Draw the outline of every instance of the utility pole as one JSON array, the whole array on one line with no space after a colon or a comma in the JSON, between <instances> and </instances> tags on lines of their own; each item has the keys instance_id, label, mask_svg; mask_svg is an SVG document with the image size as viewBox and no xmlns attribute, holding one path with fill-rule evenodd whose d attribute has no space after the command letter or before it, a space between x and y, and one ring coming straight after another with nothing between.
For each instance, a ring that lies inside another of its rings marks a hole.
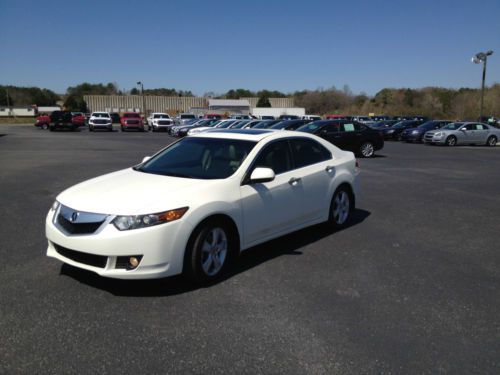
<instances>
[{"instance_id":1,"label":"utility pole","mask_svg":"<svg viewBox=\"0 0 500 375\"><path fill-rule=\"evenodd\" d=\"M485 81L486 73L487 57L493 54L493 50L488 50L490 51L477 53L472 59L472 63L478 64L483 61L482 85L481 88L481 93L480 114L480 120L482 123L484 104L484 93Z\"/></svg>"},{"instance_id":2,"label":"utility pole","mask_svg":"<svg viewBox=\"0 0 500 375\"><path fill-rule=\"evenodd\" d=\"M142 104L142 109L144 116L145 120L147 117L145 102L144 90L144 86L142 82L143 81L138 81L137 84L141 86ZM150 128L149 130L151 130Z\"/></svg>"}]
</instances>

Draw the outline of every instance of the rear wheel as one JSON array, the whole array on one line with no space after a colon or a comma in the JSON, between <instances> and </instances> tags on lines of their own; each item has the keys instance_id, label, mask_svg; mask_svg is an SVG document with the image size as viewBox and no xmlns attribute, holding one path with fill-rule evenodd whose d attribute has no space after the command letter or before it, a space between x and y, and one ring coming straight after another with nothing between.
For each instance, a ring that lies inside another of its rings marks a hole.
<instances>
[{"instance_id":1,"label":"rear wheel","mask_svg":"<svg viewBox=\"0 0 500 375\"><path fill-rule=\"evenodd\" d=\"M329 222L338 228L344 227L349 220L351 212L353 207L350 192L346 185L342 185L338 187L333 196L330 207Z\"/></svg>"},{"instance_id":2,"label":"rear wheel","mask_svg":"<svg viewBox=\"0 0 500 375\"><path fill-rule=\"evenodd\" d=\"M124 132L125 131L123 126L121 126L121 132Z\"/></svg>"},{"instance_id":3,"label":"rear wheel","mask_svg":"<svg viewBox=\"0 0 500 375\"><path fill-rule=\"evenodd\" d=\"M222 275L229 265L232 255L235 251L235 243L229 227L224 221L215 219L216 220L210 220L200 225L193 233L188 243L185 263L188 276L194 281L198 283L208 283L217 279Z\"/></svg>"},{"instance_id":4,"label":"rear wheel","mask_svg":"<svg viewBox=\"0 0 500 375\"><path fill-rule=\"evenodd\" d=\"M445 142L447 146L452 146L450 147L456 146L457 142L457 138L456 137L452 135L452 136L447 137Z\"/></svg>"},{"instance_id":5,"label":"rear wheel","mask_svg":"<svg viewBox=\"0 0 500 375\"><path fill-rule=\"evenodd\" d=\"M489 136L491 137L488 137L486 145L491 147L496 146L497 140L498 139L494 136Z\"/></svg>"},{"instance_id":6,"label":"rear wheel","mask_svg":"<svg viewBox=\"0 0 500 375\"><path fill-rule=\"evenodd\" d=\"M374 148L373 144L369 142L366 142L361 145L360 150L361 155L366 158L371 157L374 155Z\"/></svg>"}]
</instances>

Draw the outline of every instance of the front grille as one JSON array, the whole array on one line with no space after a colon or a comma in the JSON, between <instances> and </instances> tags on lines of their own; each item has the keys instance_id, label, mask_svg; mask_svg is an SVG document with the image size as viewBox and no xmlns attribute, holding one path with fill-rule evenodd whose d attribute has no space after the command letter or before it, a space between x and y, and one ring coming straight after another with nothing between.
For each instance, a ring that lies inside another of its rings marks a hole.
<instances>
[{"instance_id":1,"label":"front grille","mask_svg":"<svg viewBox=\"0 0 500 375\"><path fill-rule=\"evenodd\" d=\"M157 122L159 126L160 125L170 125L171 123L171 121L167 120L161 120Z\"/></svg>"},{"instance_id":2,"label":"front grille","mask_svg":"<svg viewBox=\"0 0 500 375\"><path fill-rule=\"evenodd\" d=\"M109 120L100 119L96 119L92 121L95 123L93 124L108 124L109 122Z\"/></svg>"},{"instance_id":3,"label":"front grille","mask_svg":"<svg viewBox=\"0 0 500 375\"><path fill-rule=\"evenodd\" d=\"M90 234L95 232L101 225L103 221L98 222L82 223L73 223L66 219L63 215L59 214L57 218L57 223L66 231L71 234Z\"/></svg>"},{"instance_id":4,"label":"front grille","mask_svg":"<svg viewBox=\"0 0 500 375\"><path fill-rule=\"evenodd\" d=\"M73 250L68 249L54 243L54 247L57 253L63 256L76 262L96 267L103 268L106 266L108 257L99 255L85 253Z\"/></svg>"},{"instance_id":5,"label":"front grille","mask_svg":"<svg viewBox=\"0 0 500 375\"><path fill-rule=\"evenodd\" d=\"M139 120L128 120L127 119L126 124L133 125L131 124L135 125L139 124Z\"/></svg>"}]
</instances>

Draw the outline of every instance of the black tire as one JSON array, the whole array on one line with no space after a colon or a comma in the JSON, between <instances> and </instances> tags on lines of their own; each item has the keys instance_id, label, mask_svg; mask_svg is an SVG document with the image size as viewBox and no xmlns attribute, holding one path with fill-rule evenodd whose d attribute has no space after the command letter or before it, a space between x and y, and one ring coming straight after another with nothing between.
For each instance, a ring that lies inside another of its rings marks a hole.
<instances>
[{"instance_id":1,"label":"black tire","mask_svg":"<svg viewBox=\"0 0 500 375\"><path fill-rule=\"evenodd\" d=\"M54 130L55 132L55 127L53 126L49 126L49 131L53 132Z\"/></svg>"},{"instance_id":2,"label":"black tire","mask_svg":"<svg viewBox=\"0 0 500 375\"><path fill-rule=\"evenodd\" d=\"M489 136L486 143L487 146L492 147L496 146L497 140L496 136L492 136L494 135L490 136Z\"/></svg>"},{"instance_id":3,"label":"black tire","mask_svg":"<svg viewBox=\"0 0 500 375\"><path fill-rule=\"evenodd\" d=\"M93 132L94 130L95 129L91 126L89 126L89 132Z\"/></svg>"},{"instance_id":4,"label":"black tire","mask_svg":"<svg viewBox=\"0 0 500 375\"><path fill-rule=\"evenodd\" d=\"M121 132L124 132L125 131L123 126L121 126Z\"/></svg>"},{"instance_id":5,"label":"black tire","mask_svg":"<svg viewBox=\"0 0 500 375\"><path fill-rule=\"evenodd\" d=\"M230 227L224 220L217 219L213 219L204 222L197 227L193 232L187 245L184 265L186 275L189 279L197 284L208 284L220 278L229 267L236 252L236 242ZM207 251L203 251L203 247L209 243L215 243L216 244ZM214 233L218 233L218 237L214 238Z\"/></svg>"},{"instance_id":6,"label":"black tire","mask_svg":"<svg viewBox=\"0 0 500 375\"><path fill-rule=\"evenodd\" d=\"M329 217L328 221L330 225L337 229L345 227L348 223L351 217L352 212L354 209L354 198L351 190L347 185L343 184L337 188L333 196L331 201L329 213ZM347 205L345 204L345 200L347 200Z\"/></svg>"},{"instance_id":7,"label":"black tire","mask_svg":"<svg viewBox=\"0 0 500 375\"><path fill-rule=\"evenodd\" d=\"M44 123L44 125L43 123L41 127L43 130L47 130L48 128L48 124Z\"/></svg>"},{"instance_id":8,"label":"black tire","mask_svg":"<svg viewBox=\"0 0 500 375\"><path fill-rule=\"evenodd\" d=\"M451 135L452 136L448 136L445 141L446 146L450 146L451 147L456 146L457 142L457 138L455 136Z\"/></svg>"},{"instance_id":9,"label":"black tire","mask_svg":"<svg viewBox=\"0 0 500 375\"><path fill-rule=\"evenodd\" d=\"M374 150L375 152L374 145L370 142L364 142L360 147L359 152L362 157L366 158L373 157L374 155Z\"/></svg>"}]
</instances>

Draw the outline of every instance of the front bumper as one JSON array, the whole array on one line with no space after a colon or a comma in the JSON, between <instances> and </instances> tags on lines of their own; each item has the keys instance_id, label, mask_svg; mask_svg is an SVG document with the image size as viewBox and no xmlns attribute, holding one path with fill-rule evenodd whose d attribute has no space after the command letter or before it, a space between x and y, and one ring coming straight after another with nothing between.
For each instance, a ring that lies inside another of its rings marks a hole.
<instances>
[{"instance_id":1,"label":"front bumper","mask_svg":"<svg viewBox=\"0 0 500 375\"><path fill-rule=\"evenodd\" d=\"M63 232L58 225L54 223L55 211L49 211L46 220L46 236L48 240L47 255L70 265L93 272L105 277L124 279L146 279L166 277L181 273L183 266L184 253L189 236L193 228L185 219L146 228L119 232L107 219L95 233L80 235L70 235ZM142 256L140 263L135 269L129 270L122 268L117 268L117 257L128 257L137 255ZM103 260L101 266L96 266L94 262L85 259L98 258Z\"/></svg>"},{"instance_id":2,"label":"front bumper","mask_svg":"<svg viewBox=\"0 0 500 375\"><path fill-rule=\"evenodd\" d=\"M406 141L421 141L422 137L422 134L420 133L412 134L414 133L402 133L401 138L401 140Z\"/></svg>"},{"instance_id":3,"label":"front bumper","mask_svg":"<svg viewBox=\"0 0 500 375\"><path fill-rule=\"evenodd\" d=\"M446 138L446 136L442 135L444 136L425 135L422 140L423 140L424 143L435 144L445 144Z\"/></svg>"}]
</instances>

